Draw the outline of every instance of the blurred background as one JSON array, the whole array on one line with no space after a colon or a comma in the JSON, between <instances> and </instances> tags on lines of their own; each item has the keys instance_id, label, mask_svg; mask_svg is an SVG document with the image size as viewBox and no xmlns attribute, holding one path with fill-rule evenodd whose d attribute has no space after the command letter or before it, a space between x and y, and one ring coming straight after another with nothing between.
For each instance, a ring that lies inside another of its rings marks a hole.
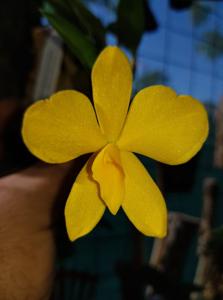
<instances>
[{"instance_id":1,"label":"blurred background","mask_svg":"<svg viewBox=\"0 0 223 300\"><path fill-rule=\"evenodd\" d=\"M203 102L209 114L210 124L210 132L208 140L200 153L189 162L183 165L172 167L159 164L142 156L138 156L157 182L165 197L169 212L169 230L166 239L154 239L145 237L136 231L121 210L115 218L107 212L100 223L92 233L73 243L69 242L63 225L59 226L57 273L51 299L104 300L174 300L223 299L223 187L222 183L223 177L223 1L163 0L29 0L9 0L1 3L0 18L0 162L0 175L4 176L35 163L36 159L29 154L22 142L20 134L21 122L24 109L36 100L46 97L58 90L72 88L83 92L91 97L90 71L97 56L106 44L118 45L126 52L132 64L135 78L133 94L144 87L155 84L165 84L171 86L180 94L189 94Z\"/></svg>"}]
</instances>

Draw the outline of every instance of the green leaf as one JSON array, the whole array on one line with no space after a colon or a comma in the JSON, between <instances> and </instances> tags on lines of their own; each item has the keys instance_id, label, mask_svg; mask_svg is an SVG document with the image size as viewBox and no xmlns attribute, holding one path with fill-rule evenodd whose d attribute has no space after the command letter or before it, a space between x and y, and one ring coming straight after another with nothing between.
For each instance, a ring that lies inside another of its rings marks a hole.
<instances>
[{"instance_id":1,"label":"green leaf","mask_svg":"<svg viewBox=\"0 0 223 300\"><path fill-rule=\"evenodd\" d=\"M101 49L105 46L105 30L101 23L99 19L90 12L85 5L82 4L80 0L47 0L46 2L51 3L57 11L59 11L62 16L78 27L79 30L91 38L94 43L96 43L98 48Z\"/></svg>"},{"instance_id":2,"label":"green leaf","mask_svg":"<svg viewBox=\"0 0 223 300\"><path fill-rule=\"evenodd\" d=\"M117 35L119 42L127 47L135 54L135 53L140 42L141 38L143 34L146 30L152 30L156 28L156 22L149 8L146 0L136 0L138 1L130 0L120 0L118 8L118 12L117 21L109 26L108 28Z\"/></svg>"},{"instance_id":3,"label":"green leaf","mask_svg":"<svg viewBox=\"0 0 223 300\"><path fill-rule=\"evenodd\" d=\"M48 20L55 30L59 33L61 37L67 45L74 56L87 68L91 68L97 56L98 52L95 46L88 36L87 36L76 26L67 18L62 15L66 9L65 5L63 8L63 11L60 12L49 2L44 5L42 9L42 13Z\"/></svg>"},{"instance_id":4,"label":"green leaf","mask_svg":"<svg viewBox=\"0 0 223 300\"><path fill-rule=\"evenodd\" d=\"M44 7L50 6L54 7L54 9L58 10L56 11L60 11L60 15L61 14L68 16L70 15L70 12L68 4L67 6L66 0L65 1L57 0L42 0L44 4ZM50 9L49 7L47 8Z\"/></svg>"},{"instance_id":5,"label":"green leaf","mask_svg":"<svg viewBox=\"0 0 223 300\"><path fill-rule=\"evenodd\" d=\"M99 44L100 48L103 48L105 45L105 29L102 25L99 19L92 14L79 0L66 0L70 7L76 19L79 23L80 28L88 34L94 39L95 39L97 44Z\"/></svg>"}]
</instances>

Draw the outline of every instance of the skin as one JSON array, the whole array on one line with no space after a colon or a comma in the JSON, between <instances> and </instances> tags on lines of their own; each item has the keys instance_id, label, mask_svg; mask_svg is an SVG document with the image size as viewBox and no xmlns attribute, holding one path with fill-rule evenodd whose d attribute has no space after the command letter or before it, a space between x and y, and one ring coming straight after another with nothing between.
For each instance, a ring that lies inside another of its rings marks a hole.
<instances>
[{"instance_id":1,"label":"skin","mask_svg":"<svg viewBox=\"0 0 223 300\"><path fill-rule=\"evenodd\" d=\"M74 174L78 172L80 168L81 162L76 161L75 163L69 163L57 165L50 165L43 163L39 163L29 168L13 174L0 178L0 299L9 300L42 300L49 299L54 277L54 269L56 250L54 235L54 228L58 218L63 218L63 208L70 189L75 178Z\"/></svg>"}]
</instances>

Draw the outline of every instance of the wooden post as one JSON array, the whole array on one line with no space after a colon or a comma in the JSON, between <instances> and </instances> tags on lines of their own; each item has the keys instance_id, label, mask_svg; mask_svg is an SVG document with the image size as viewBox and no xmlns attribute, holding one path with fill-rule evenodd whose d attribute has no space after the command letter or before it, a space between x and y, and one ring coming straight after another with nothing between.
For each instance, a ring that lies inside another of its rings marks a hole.
<instances>
[{"instance_id":1,"label":"wooden post","mask_svg":"<svg viewBox=\"0 0 223 300\"><path fill-rule=\"evenodd\" d=\"M160 240L156 238L154 245L152 253L150 259L149 264L155 268L166 273L173 282L179 282L181 277L181 272L183 268L185 261L186 254L192 238L197 230L201 219L180 213L173 212L169 214L169 219L168 234L165 239Z\"/></svg>"},{"instance_id":2,"label":"wooden post","mask_svg":"<svg viewBox=\"0 0 223 300\"><path fill-rule=\"evenodd\" d=\"M219 168L223 168L223 98L222 98L219 103L217 107L215 115L216 133L215 143L214 154L214 166Z\"/></svg>"},{"instance_id":3,"label":"wooden post","mask_svg":"<svg viewBox=\"0 0 223 300\"><path fill-rule=\"evenodd\" d=\"M209 239L213 221L215 202L217 187L217 183L215 178L205 178L203 185L203 205L199 233L198 243L197 250L199 257L196 271L194 279L194 284L202 286L205 284L207 274L207 270L208 262L206 257L204 254L204 249L206 244ZM194 293L191 295L191 299L194 300L200 299L199 293Z\"/></svg>"}]
</instances>

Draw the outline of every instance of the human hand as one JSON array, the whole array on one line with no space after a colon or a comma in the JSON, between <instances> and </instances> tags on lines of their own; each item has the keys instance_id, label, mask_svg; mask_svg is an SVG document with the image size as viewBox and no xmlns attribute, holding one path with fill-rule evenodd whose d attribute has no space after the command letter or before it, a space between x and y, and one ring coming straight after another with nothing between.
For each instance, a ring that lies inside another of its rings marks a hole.
<instances>
[{"instance_id":1,"label":"human hand","mask_svg":"<svg viewBox=\"0 0 223 300\"><path fill-rule=\"evenodd\" d=\"M50 165L43 163L39 163L34 166L16 173L0 178L0 299L9 300L15 299L20 300L26 299L39 300L49 299L54 276L54 268L56 249L54 237L53 225L55 221L53 217L53 211L58 199L58 195L64 185L64 182L72 171L72 174L78 168L71 163L57 165ZM74 178L74 174L71 180L67 179L65 185L68 192L72 184ZM59 200L62 204L67 195L65 191Z\"/></svg>"}]
</instances>

